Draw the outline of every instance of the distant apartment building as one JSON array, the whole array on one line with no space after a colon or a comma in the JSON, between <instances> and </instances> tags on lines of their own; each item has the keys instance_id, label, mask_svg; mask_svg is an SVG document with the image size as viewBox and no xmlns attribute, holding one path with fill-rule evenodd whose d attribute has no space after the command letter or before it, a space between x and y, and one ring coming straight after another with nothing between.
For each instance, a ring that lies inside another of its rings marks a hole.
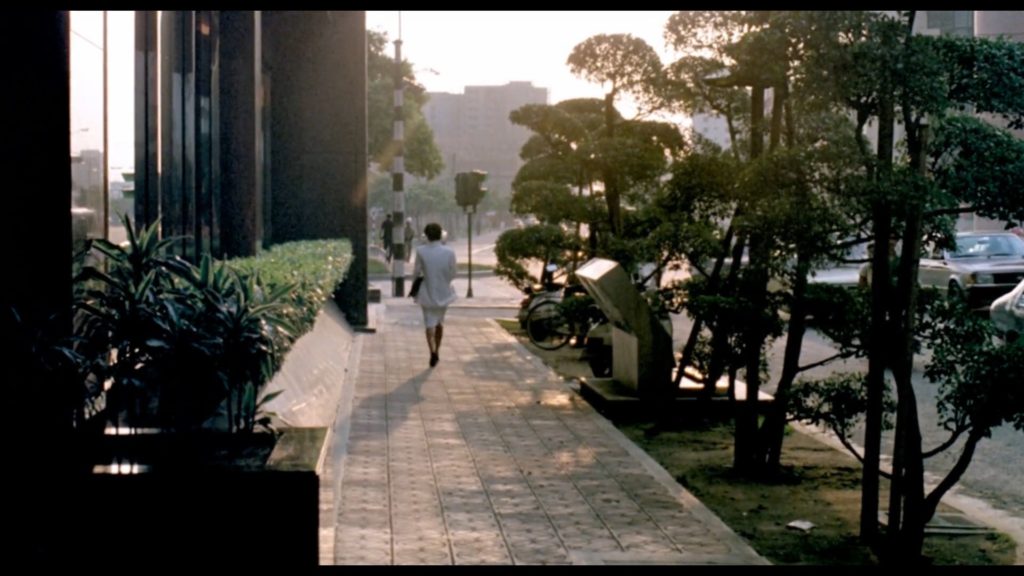
<instances>
[{"instance_id":1,"label":"distant apartment building","mask_svg":"<svg viewBox=\"0 0 1024 576\"><path fill-rule=\"evenodd\" d=\"M83 240L87 237L102 237L104 229L104 206L103 181L104 160L102 150L84 149L77 155L71 155L72 236L74 240Z\"/></svg>"},{"instance_id":2,"label":"distant apartment building","mask_svg":"<svg viewBox=\"0 0 1024 576\"><path fill-rule=\"evenodd\" d=\"M726 120L723 116L711 114L694 114L691 119L691 130L704 138L717 144L724 149L730 149L731 143Z\"/></svg>"},{"instance_id":3,"label":"distant apartment building","mask_svg":"<svg viewBox=\"0 0 1024 576\"><path fill-rule=\"evenodd\" d=\"M731 139L729 134L728 125L725 117L718 114L710 113L700 113L692 116L690 129L693 133L698 134L705 139L715 143L724 150L731 149ZM770 87L765 90L765 96L764 105L766 114L770 114L772 108L773 98L773 91Z\"/></svg>"},{"instance_id":4,"label":"distant apartment building","mask_svg":"<svg viewBox=\"0 0 1024 576\"><path fill-rule=\"evenodd\" d=\"M452 179L455 173L481 169L489 174L485 186L495 194L507 194L511 189L511 183L522 163L519 156L520 149L529 137L529 130L510 122L509 113L525 104L547 104L548 89L534 86L528 81L517 81L498 86L466 86L463 94L436 92L428 93L429 99L423 109L424 116L434 133L435 141L445 161L445 176Z\"/></svg>"},{"instance_id":5,"label":"distant apartment building","mask_svg":"<svg viewBox=\"0 0 1024 576\"><path fill-rule=\"evenodd\" d=\"M103 173L104 167L102 150L84 149L77 155L71 156L71 171L73 200L80 200L80 204L86 204L84 197L94 191L98 195L103 185Z\"/></svg>"},{"instance_id":6,"label":"distant apartment building","mask_svg":"<svg viewBox=\"0 0 1024 576\"><path fill-rule=\"evenodd\" d=\"M923 11L915 23L915 31L922 34L949 35L984 38L1003 37L1011 41L1020 42L1024 41L1024 11ZM1004 222L983 218L974 214L966 214L959 217L957 224L958 230L1000 230L1005 228ZM1003 120L989 115L979 115L987 122L1005 128L1007 123ZM1024 130L1011 130L1018 139L1024 137Z\"/></svg>"}]
</instances>

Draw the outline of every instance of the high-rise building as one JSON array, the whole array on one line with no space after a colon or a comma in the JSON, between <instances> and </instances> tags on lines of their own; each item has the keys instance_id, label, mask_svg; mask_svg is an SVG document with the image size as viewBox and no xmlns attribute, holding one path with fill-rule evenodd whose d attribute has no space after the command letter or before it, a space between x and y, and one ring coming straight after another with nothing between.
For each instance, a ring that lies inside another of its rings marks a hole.
<instances>
[{"instance_id":1,"label":"high-rise building","mask_svg":"<svg viewBox=\"0 0 1024 576\"><path fill-rule=\"evenodd\" d=\"M511 183L522 162L519 156L520 149L529 137L528 129L511 123L508 116L512 111L526 104L547 104L547 88L536 87L527 81L517 81L499 86L466 86L463 94L441 93L428 93L430 98L423 109L424 117L432 129L446 166L446 176L452 177L459 172L482 170L488 173L486 187L493 193L507 193L511 188Z\"/></svg>"},{"instance_id":2,"label":"high-rise building","mask_svg":"<svg viewBox=\"0 0 1024 576\"><path fill-rule=\"evenodd\" d=\"M729 149L731 145L727 122L723 116L712 114L702 114L694 114L691 119L692 123L691 130L702 137L715 143L725 149Z\"/></svg>"}]
</instances>

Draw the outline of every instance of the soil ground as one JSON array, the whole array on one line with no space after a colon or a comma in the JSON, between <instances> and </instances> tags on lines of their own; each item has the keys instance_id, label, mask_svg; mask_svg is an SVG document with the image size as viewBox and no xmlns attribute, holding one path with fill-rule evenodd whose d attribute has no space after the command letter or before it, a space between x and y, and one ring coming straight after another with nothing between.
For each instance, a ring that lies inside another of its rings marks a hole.
<instances>
[{"instance_id":1,"label":"soil ground","mask_svg":"<svg viewBox=\"0 0 1024 576\"><path fill-rule=\"evenodd\" d=\"M652 433L652 424L644 422L615 422L616 426L768 560L777 565L875 565L879 560L858 539L860 506L861 466L850 454L839 451L811 436L795 430L788 430L783 449L783 468L775 478L752 481L732 472L732 422L702 421ZM978 532L961 535L926 534L924 554L932 564L954 566L977 565L1013 565L1016 544L1008 536L995 532ZM533 346L515 321L498 320L504 327L555 371L567 378L589 378L593 376L587 364L580 360L581 350L567 346L555 351L545 351ZM806 531L786 526L796 520L808 521L814 526ZM882 481L880 510L887 508L886 482ZM940 507L940 512L956 512L949 507Z\"/></svg>"}]
</instances>

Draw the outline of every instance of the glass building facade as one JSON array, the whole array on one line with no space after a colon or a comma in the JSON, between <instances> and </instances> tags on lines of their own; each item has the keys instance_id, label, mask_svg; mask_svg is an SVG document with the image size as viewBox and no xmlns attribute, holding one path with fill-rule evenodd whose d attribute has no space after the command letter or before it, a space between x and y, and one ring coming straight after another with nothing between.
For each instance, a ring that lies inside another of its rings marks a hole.
<instances>
[{"instance_id":1,"label":"glass building facade","mask_svg":"<svg viewBox=\"0 0 1024 576\"><path fill-rule=\"evenodd\" d=\"M135 16L135 219L140 226L159 221L162 236L183 238L175 247L182 257L195 261L205 252L221 258L251 255L272 244L294 240L344 237L352 240L355 259L339 301L352 324L366 324L366 75L365 16L362 12L220 11L136 11Z\"/></svg>"},{"instance_id":2,"label":"glass building facade","mask_svg":"<svg viewBox=\"0 0 1024 576\"><path fill-rule=\"evenodd\" d=\"M130 49L117 48L109 24L126 13L23 10L0 20L0 44L10 60L1 99L7 114L0 162L9 178L2 230L5 275L0 306L4 361L1 365L11 414L8 425L23 434L7 451L15 472L8 477L8 489L17 495L5 516L13 530L9 545L15 559L75 562L67 547L77 535L53 529L73 506L76 492L66 471L77 450L67 411L76 404L61 384L60 359L42 355L39 337L70 334L73 248L85 238L123 239L115 225L117 211L129 211L138 226L158 221L163 237L182 236L175 250L192 260L207 252L217 257L251 254L268 245L299 239L348 238L353 243L354 262L336 300L353 325L366 324L366 41L364 12L139 11L132 14ZM126 55L134 59L129 82L117 81L109 62ZM115 128L126 114L127 131ZM127 147L128 161L115 154Z\"/></svg>"}]
</instances>

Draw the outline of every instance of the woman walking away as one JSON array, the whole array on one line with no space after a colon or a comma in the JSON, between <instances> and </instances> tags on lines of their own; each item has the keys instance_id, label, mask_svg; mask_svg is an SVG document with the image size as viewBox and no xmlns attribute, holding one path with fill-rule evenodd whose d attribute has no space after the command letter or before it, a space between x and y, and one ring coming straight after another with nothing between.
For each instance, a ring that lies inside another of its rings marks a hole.
<instances>
[{"instance_id":1,"label":"woman walking away","mask_svg":"<svg viewBox=\"0 0 1024 576\"><path fill-rule=\"evenodd\" d=\"M447 307L457 298L452 283L456 273L456 257L454 251L441 243L442 229L438 223L428 223L423 231L428 243L417 247L413 278L423 277L422 283L414 300L422 307L427 341L430 354L429 366L434 367L439 360L439 351L443 334L443 322Z\"/></svg>"}]
</instances>

